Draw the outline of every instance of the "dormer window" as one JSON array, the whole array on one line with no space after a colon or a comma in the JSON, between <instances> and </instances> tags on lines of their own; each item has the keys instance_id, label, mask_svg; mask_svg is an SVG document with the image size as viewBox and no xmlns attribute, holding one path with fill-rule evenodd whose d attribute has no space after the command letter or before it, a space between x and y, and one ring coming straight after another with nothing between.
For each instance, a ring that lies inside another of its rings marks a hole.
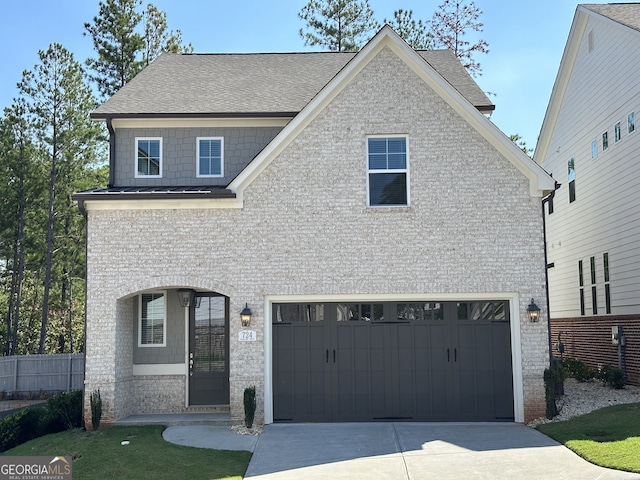
<instances>
[{"instance_id":1,"label":"dormer window","mask_svg":"<svg viewBox=\"0 0 640 480\"><path fill-rule=\"evenodd\" d=\"M135 139L136 143L136 165L135 178L162 178L162 138L138 138Z\"/></svg>"},{"instance_id":2,"label":"dormer window","mask_svg":"<svg viewBox=\"0 0 640 480\"><path fill-rule=\"evenodd\" d=\"M197 137L197 177L224 177L223 152L223 137Z\"/></svg>"}]
</instances>

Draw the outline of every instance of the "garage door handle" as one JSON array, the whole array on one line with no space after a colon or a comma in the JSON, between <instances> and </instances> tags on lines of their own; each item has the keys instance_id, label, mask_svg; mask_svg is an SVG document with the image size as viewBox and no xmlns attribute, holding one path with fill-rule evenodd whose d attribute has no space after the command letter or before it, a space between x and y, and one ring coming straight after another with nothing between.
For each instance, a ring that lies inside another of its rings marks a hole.
<instances>
[{"instance_id":1,"label":"garage door handle","mask_svg":"<svg viewBox=\"0 0 640 480\"><path fill-rule=\"evenodd\" d=\"M457 348L455 348L454 351L454 362L457 362Z\"/></svg>"},{"instance_id":2,"label":"garage door handle","mask_svg":"<svg viewBox=\"0 0 640 480\"><path fill-rule=\"evenodd\" d=\"M333 353L333 363L336 363L336 351L334 348Z\"/></svg>"},{"instance_id":3,"label":"garage door handle","mask_svg":"<svg viewBox=\"0 0 640 480\"><path fill-rule=\"evenodd\" d=\"M327 348L326 353L326 363L330 362L329 361L329 351Z\"/></svg>"},{"instance_id":4,"label":"garage door handle","mask_svg":"<svg viewBox=\"0 0 640 480\"><path fill-rule=\"evenodd\" d=\"M449 363L450 359L450 350L451 349L447 348L447 360Z\"/></svg>"}]
</instances>

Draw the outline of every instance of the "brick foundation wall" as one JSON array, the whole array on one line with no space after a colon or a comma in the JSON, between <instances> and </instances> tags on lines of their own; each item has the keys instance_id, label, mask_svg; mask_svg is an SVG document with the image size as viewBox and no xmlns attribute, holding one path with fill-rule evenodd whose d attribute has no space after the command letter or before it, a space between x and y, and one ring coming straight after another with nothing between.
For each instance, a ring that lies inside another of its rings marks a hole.
<instances>
[{"instance_id":1,"label":"brick foundation wall","mask_svg":"<svg viewBox=\"0 0 640 480\"><path fill-rule=\"evenodd\" d=\"M623 369L626 374L627 383L639 386L640 374L640 315L626 315L624 316L602 316L554 319L551 321L552 349L554 357L561 357L557 349L558 336L560 333L565 349L563 356L580 360L593 368L608 364L618 367L618 347L612 344L611 337L611 328L615 325L621 325L626 339L626 345L623 349Z\"/></svg>"}]
</instances>

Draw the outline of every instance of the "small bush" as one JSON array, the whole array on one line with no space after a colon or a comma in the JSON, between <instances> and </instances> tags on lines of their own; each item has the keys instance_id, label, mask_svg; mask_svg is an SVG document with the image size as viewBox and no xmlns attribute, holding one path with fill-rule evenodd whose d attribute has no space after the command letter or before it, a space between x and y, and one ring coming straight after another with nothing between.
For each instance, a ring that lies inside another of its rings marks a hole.
<instances>
[{"instance_id":1,"label":"small bush","mask_svg":"<svg viewBox=\"0 0 640 480\"><path fill-rule=\"evenodd\" d=\"M102 402L100 394L100 389L93 391L90 395L91 419L92 423L92 427L94 431L98 430L100 424L102 411Z\"/></svg>"},{"instance_id":2,"label":"small bush","mask_svg":"<svg viewBox=\"0 0 640 480\"><path fill-rule=\"evenodd\" d=\"M554 363L551 367L544 370L543 376L545 387L545 396L546 408L545 413L547 418L550 419L558 415L559 411L556 404L556 398L559 392L563 392L563 383L566 375L561 363Z\"/></svg>"},{"instance_id":3,"label":"small bush","mask_svg":"<svg viewBox=\"0 0 640 480\"><path fill-rule=\"evenodd\" d=\"M593 381L596 376L596 372L588 366L583 362L579 360L570 358L565 358L567 359L563 359L563 366L568 377L573 378L579 382L588 382Z\"/></svg>"},{"instance_id":4,"label":"small bush","mask_svg":"<svg viewBox=\"0 0 640 480\"><path fill-rule=\"evenodd\" d=\"M48 399L46 406L34 406L20 410L0 420L0 452L14 447L29 440L51 433L55 433L79 426L82 414L82 391L74 391L57 395Z\"/></svg>"},{"instance_id":5,"label":"small bush","mask_svg":"<svg viewBox=\"0 0 640 480\"><path fill-rule=\"evenodd\" d=\"M46 427L47 409L42 407L29 407L21 410L6 417L0 421L0 451L5 451L20 444L43 435Z\"/></svg>"},{"instance_id":6,"label":"small bush","mask_svg":"<svg viewBox=\"0 0 640 480\"><path fill-rule=\"evenodd\" d=\"M253 424L256 407L256 390L255 386L245 388L244 393L245 426L248 428L252 428Z\"/></svg>"},{"instance_id":7,"label":"small bush","mask_svg":"<svg viewBox=\"0 0 640 480\"><path fill-rule=\"evenodd\" d=\"M67 393L63 393L52 397L47 400L47 406L53 416L55 421L62 423L63 427L60 431L66 429L72 429L80 426L82 417L82 390L76 390Z\"/></svg>"},{"instance_id":8,"label":"small bush","mask_svg":"<svg viewBox=\"0 0 640 480\"><path fill-rule=\"evenodd\" d=\"M598 378L602 381L603 385L608 386L615 389L620 389L624 388L625 384L625 376L623 371L617 367L614 367L608 364L601 367L598 373Z\"/></svg>"}]
</instances>

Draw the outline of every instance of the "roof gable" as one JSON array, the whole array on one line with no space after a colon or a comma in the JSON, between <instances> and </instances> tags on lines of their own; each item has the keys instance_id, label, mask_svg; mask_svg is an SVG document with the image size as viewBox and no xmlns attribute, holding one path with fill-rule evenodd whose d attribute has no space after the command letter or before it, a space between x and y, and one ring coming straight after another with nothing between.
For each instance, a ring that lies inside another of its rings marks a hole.
<instances>
[{"instance_id":1,"label":"roof gable","mask_svg":"<svg viewBox=\"0 0 640 480\"><path fill-rule=\"evenodd\" d=\"M416 74L444 100L468 123L521 172L529 179L531 196L541 196L554 189L555 182L548 174L509 139L453 86L389 27L385 26L374 37L303 109L227 187L236 192L241 203L243 191L296 137L356 76L383 48L388 47L406 63L412 71Z\"/></svg>"},{"instance_id":2,"label":"roof gable","mask_svg":"<svg viewBox=\"0 0 640 480\"><path fill-rule=\"evenodd\" d=\"M618 3L616 4L590 4L578 5L573 20L547 108L535 150L534 158L537 163L541 164L547 155L551 139L569 83L586 29L589 18L596 18L608 22L616 27L625 29L640 36L640 3L632 3L624 4Z\"/></svg>"}]
</instances>

